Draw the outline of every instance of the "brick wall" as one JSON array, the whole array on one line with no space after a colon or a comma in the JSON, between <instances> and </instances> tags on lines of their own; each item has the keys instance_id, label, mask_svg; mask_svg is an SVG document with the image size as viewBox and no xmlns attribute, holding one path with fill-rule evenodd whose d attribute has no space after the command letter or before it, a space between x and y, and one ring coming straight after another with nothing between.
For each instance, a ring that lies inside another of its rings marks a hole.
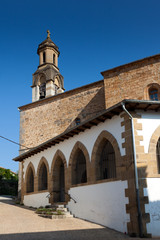
<instances>
[{"instance_id":1,"label":"brick wall","mask_svg":"<svg viewBox=\"0 0 160 240\"><path fill-rule=\"evenodd\" d=\"M56 136L64 131L69 128L75 126L75 120L77 117L84 121L88 119L97 115L101 111L105 109L104 92L103 81L99 81L92 84L87 85L83 87L72 90L55 96L20 107L20 143L28 147L33 147L38 145Z\"/></svg>"},{"instance_id":2,"label":"brick wall","mask_svg":"<svg viewBox=\"0 0 160 240\"><path fill-rule=\"evenodd\" d=\"M151 57L134 62L103 72L102 74L104 77L105 94L106 108L110 107L124 99L132 99L147 100L148 98L147 90L147 86L152 83L156 83L160 84L160 56L156 54L156 56Z\"/></svg>"}]
</instances>

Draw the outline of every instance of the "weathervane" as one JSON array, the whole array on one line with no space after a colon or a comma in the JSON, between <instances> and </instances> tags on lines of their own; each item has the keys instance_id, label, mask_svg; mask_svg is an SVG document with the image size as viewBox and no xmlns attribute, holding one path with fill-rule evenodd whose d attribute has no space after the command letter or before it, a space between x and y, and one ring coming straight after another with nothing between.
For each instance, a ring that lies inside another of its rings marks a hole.
<instances>
[{"instance_id":1,"label":"weathervane","mask_svg":"<svg viewBox=\"0 0 160 240\"><path fill-rule=\"evenodd\" d=\"M47 39L51 38L50 37L50 33L51 34L49 30L47 30Z\"/></svg>"}]
</instances>

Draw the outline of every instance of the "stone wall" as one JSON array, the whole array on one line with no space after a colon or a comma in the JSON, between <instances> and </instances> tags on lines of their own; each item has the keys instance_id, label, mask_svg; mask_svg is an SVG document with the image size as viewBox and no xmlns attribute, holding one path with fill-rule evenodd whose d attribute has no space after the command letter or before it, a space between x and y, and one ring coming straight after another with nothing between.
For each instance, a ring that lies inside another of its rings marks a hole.
<instances>
[{"instance_id":1,"label":"stone wall","mask_svg":"<svg viewBox=\"0 0 160 240\"><path fill-rule=\"evenodd\" d=\"M131 99L148 100L149 98L148 91L148 87L152 84L160 84L160 56L158 55L157 55L152 57L144 59L124 65L104 72L102 74L104 77L105 94L106 108L110 107L119 102L125 99Z\"/></svg>"},{"instance_id":2,"label":"stone wall","mask_svg":"<svg viewBox=\"0 0 160 240\"><path fill-rule=\"evenodd\" d=\"M42 100L20 107L20 143L28 147L34 147L58 135L68 129L76 125L75 119L79 117L81 122L86 120L95 116L100 112L105 109L104 92L103 81L100 81L93 84L91 84L51 97Z\"/></svg>"}]
</instances>

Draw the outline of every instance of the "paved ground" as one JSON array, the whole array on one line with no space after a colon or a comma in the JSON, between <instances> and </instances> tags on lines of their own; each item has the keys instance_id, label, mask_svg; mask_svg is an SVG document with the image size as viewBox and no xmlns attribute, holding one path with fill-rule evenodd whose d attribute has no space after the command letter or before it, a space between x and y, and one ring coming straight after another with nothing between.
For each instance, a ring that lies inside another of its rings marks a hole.
<instances>
[{"instance_id":1,"label":"paved ground","mask_svg":"<svg viewBox=\"0 0 160 240\"><path fill-rule=\"evenodd\" d=\"M8 198L0 196L0 240L38 240L42 239L51 240L51 239L66 240L110 240L135 239L139 238L130 238L127 236L107 228L102 227L102 226L85 221L76 218L58 219L52 219L52 220L39 217L34 211L20 207L14 204L12 200Z\"/></svg>"}]
</instances>

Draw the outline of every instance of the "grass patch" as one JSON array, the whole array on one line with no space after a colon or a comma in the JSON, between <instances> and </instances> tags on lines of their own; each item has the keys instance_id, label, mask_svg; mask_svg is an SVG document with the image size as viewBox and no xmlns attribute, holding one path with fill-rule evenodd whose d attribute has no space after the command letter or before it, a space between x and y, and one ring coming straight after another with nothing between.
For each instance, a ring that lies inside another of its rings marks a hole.
<instances>
[{"instance_id":1,"label":"grass patch","mask_svg":"<svg viewBox=\"0 0 160 240\"><path fill-rule=\"evenodd\" d=\"M57 210L54 208L40 208L36 209L35 213L39 214L54 215L64 215L63 211L59 210Z\"/></svg>"}]
</instances>

